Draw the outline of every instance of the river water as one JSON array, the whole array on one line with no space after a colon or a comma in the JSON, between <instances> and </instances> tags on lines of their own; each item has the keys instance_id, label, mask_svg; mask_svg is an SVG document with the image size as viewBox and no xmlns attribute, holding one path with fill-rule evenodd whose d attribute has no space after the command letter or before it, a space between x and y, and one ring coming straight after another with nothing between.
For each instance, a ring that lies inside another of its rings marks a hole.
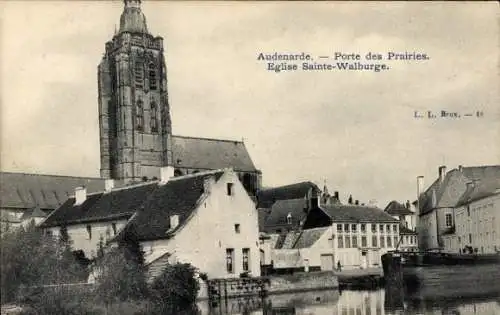
<instances>
[{"instance_id":1,"label":"river water","mask_svg":"<svg viewBox=\"0 0 500 315\"><path fill-rule=\"evenodd\" d=\"M208 301L200 302L198 306L201 314L212 314L216 315L235 314L248 315L252 314L273 315L310 315L314 314L321 315L398 315L402 314L457 315L475 314L486 315L500 315L500 299L499 295L470 299L464 299L460 297L452 297L445 300L431 301L418 298L418 295L413 295L411 299L399 300L398 305L390 305L391 297L387 295L384 289L370 291L341 291L335 290L313 291L300 293L273 295L264 299L258 298L245 298L229 300L210 306Z\"/></svg>"}]
</instances>

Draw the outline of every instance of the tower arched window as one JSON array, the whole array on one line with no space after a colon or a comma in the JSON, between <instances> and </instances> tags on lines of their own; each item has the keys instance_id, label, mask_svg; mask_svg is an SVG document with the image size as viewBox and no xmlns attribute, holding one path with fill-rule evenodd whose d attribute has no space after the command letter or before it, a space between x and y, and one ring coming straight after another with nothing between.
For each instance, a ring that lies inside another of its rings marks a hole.
<instances>
[{"instance_id":1,"label":"tower arched window","mask_svg":"<svg viewBox=\"0 0 500 315\"><path fill-rule=\"evenodd\" d=\"M151 128L151 132L158 132L157 112L157 105L154 99L152 101L151 99L150 121Z\"/></svg>"},{"instance_id":2,"label":"tower arched window","mask_svg":"<svg viewBox=\"0 0 500 315\"><path fill-rule=\"evenodd\" d=\"M143 130L144 122L144 108L143 103L141 99L138 99L136 105L136 129L141 131Z\"/></svg>"},{"instance_id":3,"label":"tower arched window","mask_svg":"<svg viewBox=\"0 0 500 315\"><path fill-rule=\"evenodd\" d=\"M143 65L140 61L136 61L134 65L134 69L135 87L138 88L142 88L143 86L144 76L144 72Z\"/></svg>"},{"instance_id":4,"label":"tower arched window","mask_svg":"<svg viewBox=\"0 0 500 315\"><path fill-rule=\"evenodd\" d=\"M148 66L149 84L150 91L151 90L156 90L157 88L157 73L156 69L155 64L151 62Z\"/></svg>"}]
</instances>

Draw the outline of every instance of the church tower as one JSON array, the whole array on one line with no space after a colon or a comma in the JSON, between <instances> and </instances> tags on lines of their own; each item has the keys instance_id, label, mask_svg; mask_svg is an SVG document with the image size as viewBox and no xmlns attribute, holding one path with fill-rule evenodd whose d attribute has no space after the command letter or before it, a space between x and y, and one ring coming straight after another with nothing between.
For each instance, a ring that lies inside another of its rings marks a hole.
<instances>
[{"instance_id":1,"label":"church tower","mask_svg":"<svg viewBox=\"0 0 500 315\"><path fill-rule=\"evenodd\" d=\"M172 165L172 144L170 110L168 101L166 67L164 57L163 38L149 34L145 17L141 10L141 0L124 0L124 9L121 15L119 30L106 45L104 55L98 67L98 92L101 166L100 173L102 178L110 178L126 182L141 181L147 179L159 178L161 166Z\"/></svg>"}]
</instances>

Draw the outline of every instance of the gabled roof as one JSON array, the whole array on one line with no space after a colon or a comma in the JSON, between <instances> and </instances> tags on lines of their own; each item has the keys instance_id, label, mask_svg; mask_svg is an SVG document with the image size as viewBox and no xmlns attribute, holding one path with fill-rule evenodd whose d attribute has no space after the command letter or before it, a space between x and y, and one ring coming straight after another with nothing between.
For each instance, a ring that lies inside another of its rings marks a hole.
<instances>
[{"instance_id":1,"label":"gabled roof","mask_svg":"<svg viewBox=\"0 0 500 315\"><path fill-rule=\"evenodd\" d=\"M52 210L58 207L66 201L68 197L74 194L74 188L81 186L85 186L88 192L96 192L104 189L104 179L97 178L36 174L5 172L0 172L0 208L18 208L22 209L38 207L44 210Z\"/></svg>"},{"instance_id":2,"label":"gabled roof","mask_svg":"<svg viewBox=\"0 0 500 315\"><path fill-rule=\"evenodd\" d=\"M309 194L314 191L319 192L320 190L318 186L310 181L305 181L307 182L302 182L288 185L271 188L261 189L257 194L258 205L256 206L259 208L268 208L272 206L272 204L278 200L283 200L304 198L309 197Z\"/></svg>"},{"instance_id":3,"label":"gabled roof","mask_svg":"<svg viewBox=\"0 0 500 315\"><path fill-rule=\"evenodd\" d=\"M60 207L53 212L41 225L41 227L68 225L87 222L106 221L119 218L128 218L134 214L134 212L140 209L147 198L158 186L158 182L149 182L122 188L105 193L101 192L87 195L86 201L79 205L75 205L75 197L69 199Z\"/></svg>"},{"instance_id":4,"label":"gabled roof","mask_svg":"<svg viewBox=\"0 0 500 315\"><path fill-rule=\"evenodd\" d=\"M172 136L173 163L175 167L184 168L189 168L205 170L210 170L228 168L232 168L236 171L249 172L258 172L252 161L243 141L237 141L214 139L180 136Z\"/></svg>"},{"instance_id":5,"label":"gabled roof","mask_svg":"<svg viewBox=\"0 0 500 315\"><path fill-rule=\"evenodd\" d=\"M413 213L412 211L402 204L394 200L388 204L384 210L387 213L391 215L395 215L399 216L404 215L412 215Z\"/></svg>"},{"instance_id":6,"label":"gabled roof","mask_svg":"<svg viewBox=\"0 0 500 315\"><path fill-rule=\"evenodd\" d=\"M292 222L292 226L297 227L300 222L306 217L307 213L304 209L307 209L307 205L306 200L302 199L291 199L289 200L279 200L274 203L270 209L260 209L259 212L260 221L261 225L260 224L261 231L267 231L277 226L281 226L288 225L287 217L290 214Z\"/></svg>"},{"instance_id":7,"label":"gabled roof","mask_svg":"<svg viewBox=\"0 0 500 315\"><path fill-rule=\"evenodd\" d=\"M438 177L419 198L420 208L420 215L425 214L436 208L451 207L455 207L462 196L466 191L466 183L474 180L478 180L486 182L500 183L500 165L495 165L491 166L463 167L459 169L453 169L446 173L442 182Z\"/></svg>"},{"instance_id":8,"label":"gabled roof","mask_svg":"<svg viewBox=\"0 0 500 315\"><path fill-rule=\"evenodd\" d=\"M144 203L141 208L131 219L122 231L117 236L115 240L120 240L128 235L132 234L139 241L169 238L181 227L186 223L197 206L200 199L205 192L204 187L205 180L211 177L218 181L224 173L223 170L210 172L200 173L170 179L167 183L158 187ZM174 215L179 215L177 228L172 230L170 224L170 217Z\"/></svg>"},{"instance_id":9,"label":"gabled roof","mask_svg":"<svg viewBox=\"0 0 500 315\"><path fill-rule=\"evenodd\" d=\"M301 249L302 248L308 248L310 247L319 240L328 229L328 227L322 227L318 228L314 228L305 230L303 230L300 236L294 245L293 248Z\"/></svg>"},{"instance_id":10,"label":"gabled roof","mask_svg":"<svg viewBox=\"0 0 500 315\"><path fill-rule=\"evenodd\" d=\"M399 222L399 221L383 211L382 209L371 207L366 206L348 205L344 205L338 206L335 205L331 206L321 206L321 209L330 217L333 222Z\"/></svg>"}]
</instances>

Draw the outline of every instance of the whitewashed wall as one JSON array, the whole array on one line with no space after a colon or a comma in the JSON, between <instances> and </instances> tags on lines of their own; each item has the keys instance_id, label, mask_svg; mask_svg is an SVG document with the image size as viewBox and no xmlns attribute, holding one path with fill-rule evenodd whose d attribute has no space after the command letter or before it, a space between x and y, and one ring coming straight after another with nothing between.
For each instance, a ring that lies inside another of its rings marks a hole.
<instances>
[{"instance_id":1,"label":"whitewashed wall","mask_svg":"<svg viewBox=\"0 0 500 315\"><path fill-rule=\"evenodd\" d=\"M260 249L257 211L255 205L233 172L226 172L218 181L211 186L211 191L195 212L193 216L188 222L172 239L142 242L146 255L147 263L167 252L172 253L172 260L191 263L203 273L207 273L209 278L223 278L238 277L242 271L242 248L250 248L249 264L251 275L260 276ZM234 248L234 272L229 274L226 270L226 248ZM233 183L234 194L230 196L227 195L226 183ZM240 224L240 233L235 233L235 224Z\"/></svg>"},{"instance_id":2,"label":"whitewashed wall","mask_svg":"<svg viewBox=\"0 0 500 315\"><path fill-rule=\"evenodd\" d=\"M70 225L66 227L74 250L83 250L87 258L95 257L100 239L101 235L104 241L106 241L114 236L114 232L111 224L116 223L116 233L118 234L120 230L124 227L127 221L125 220L117 220L115 221L99 222ZM53 227L46 230L50 230L53 236L60 236L60 227ZM91 238L87 230L87 225L90 225L91 229Z\"/></svg>"}]
</instances>

